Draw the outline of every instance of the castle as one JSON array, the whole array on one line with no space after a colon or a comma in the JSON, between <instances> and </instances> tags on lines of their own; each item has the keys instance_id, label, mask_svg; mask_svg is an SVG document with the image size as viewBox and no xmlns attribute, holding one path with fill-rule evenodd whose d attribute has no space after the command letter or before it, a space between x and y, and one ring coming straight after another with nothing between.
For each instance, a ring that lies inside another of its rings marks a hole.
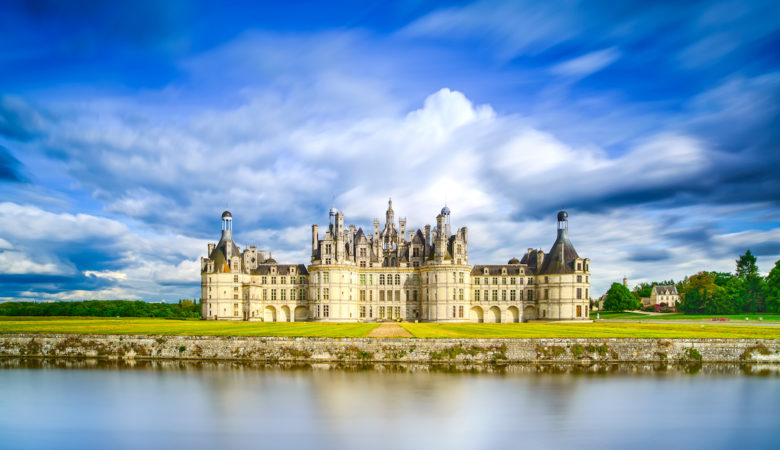
<instances>
[{"instance_id":1,"label":"castle","mask_svg":"<svg viewBox=\"0 0 780 450\"><path fill-rule=\"evenodd\" d=\"M321 236L318 225L312 225L310 264L278 264L271 255L252 246L241 251L232 239L232 214L226 210L222 216L222 235L218 244L208 243L208 258L201 258L202 316L208 320L285 321L331 321L335 322L393 320L436 322L525 322L529 320L586 320L589 316L589 259L578 256L568 237L568 214L561 210L557 216L557 239L548 253L529 248L520 261L513 257L507 264L470 266L468 258L468 230L465 226L452 233L449 207L445 206L437 217L435 229L429 225L417 230L407 229L406 218L399 218L396 229L395 213L390 199L383 229L376 218L373 223L373 233L368 234L352 225L344 226L344 213L332 207L328 227Z\"/></svg>"}]
</instances>

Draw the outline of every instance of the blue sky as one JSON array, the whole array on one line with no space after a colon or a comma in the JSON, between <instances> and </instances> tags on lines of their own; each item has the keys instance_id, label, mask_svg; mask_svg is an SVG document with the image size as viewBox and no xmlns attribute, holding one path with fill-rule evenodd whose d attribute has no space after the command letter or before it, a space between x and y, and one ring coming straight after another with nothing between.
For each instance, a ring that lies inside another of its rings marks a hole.
<instances>
[{"instance_id":1,"label":"blue sky","mask_svg":"<svg viewBox=\"0 0 780 450\"><path fill-rule=\"evenodd\" d=\"M564 206L570 213L570 236L580 255L592 258L593 292L600 293L625 275L633 282L681 278L703 269L733 271L735 258L749 248L758 256L760 270L766 273L780 256L780 3L770 1L648 2L348 2L186 2L10 1L0 6L0 299L189 298L199 295L199 262L208 242L219 239L219 216L226 207L233 211L237 244L256 244L284 262L308 262L310 225L325 223L332 202L345 212L347 222L370 229L373 216L382 217L390 195L397 213L416 229L433 222L445 200L452 210L453 226L469 226L471 263L501 263L531 247L547 250L554 240L556 211Z\"/></svg>"}]
</instances>

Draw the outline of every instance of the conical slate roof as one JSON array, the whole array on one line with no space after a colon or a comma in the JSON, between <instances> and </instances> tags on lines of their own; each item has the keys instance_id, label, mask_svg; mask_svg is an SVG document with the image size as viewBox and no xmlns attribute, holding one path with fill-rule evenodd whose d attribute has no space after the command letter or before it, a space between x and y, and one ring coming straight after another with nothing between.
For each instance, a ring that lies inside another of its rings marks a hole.
<instances>
[{"instance_id":1,"label":"conical slate roof","mask_svg":"<svg viewBox=\"0 0 780 450\"><path fill-rule=\"evenodd\" d=\"M240 256L239 250L231 238L226 238L223 234L222 238L212 251L208 258L215 262L214 267L217 272L230 272L227 255L227 251L230 246L230 254L236 256Z\"/></svg>"},{"instance_id":2,"label":"conical slate roof","mask_svg":"<svg viewBox=\"0 0 780 450\"><path fill-rule=\"evenodd\" d=\"M568 238L566 229L562 229L558 231L558 236L550 251L545 256L538 274L561 274L572 273L575 271L574 262L579 256Z\"/></svg>"}]
</instances>

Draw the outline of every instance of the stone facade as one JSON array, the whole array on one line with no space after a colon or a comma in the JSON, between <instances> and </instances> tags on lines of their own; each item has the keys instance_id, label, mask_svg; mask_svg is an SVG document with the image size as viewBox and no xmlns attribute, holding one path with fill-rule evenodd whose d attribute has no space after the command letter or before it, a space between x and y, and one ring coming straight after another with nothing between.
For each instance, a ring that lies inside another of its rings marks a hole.
<instances>
[{"instance_id":1,"label":"stone facade","mask_svg":"<svg viewBox=\"0 0 780 450\"><path fill-rule=\"evenodd\" d=\"M589 260L578 255L568 238L568 214L562 210L558 215L558 237L547 255L541 250L529 249L521 259L514 258L504 265L469 265L467 226L451 231L451 210L445 206L436 218L436 227L428 225L416 230L407 229L406 218L396 219L390 199L382 228L376 218L373 223L373 232L368 234L353 225L345 226L343 212L331 208L329 225L321 236L319 225L312 225L310 266L279 264L269 255L253 246L241 251L232 240L232 214L226 211L222 217L222 237L218 244L208 244L208 257L201 259L203 318L211 320L330 321L414 320L433 322L524 322L530 320L586 320L589 316Z\"/></svg>"},{"instance_id":2,"label":"stone facade","mask_svg":"<svg viewBox=\"0 0 780 450\"><path fill-rule=\"evenodd\" d=\"M680 297L675 285L654 285L651 291L651 296L648 298L643 298L642 301L645 306L650 305L654 305L664 303L671 307L676 307L680 300Z\"/></svg>"},{"instance_id":3,"label":"stone facade","mask_svg":"<svg viewBox=\"0 0 780 450\"><path fill-rule=\"evenodd\" d=\"M423 339L263 337L68 335L59 334L49 335L0 335L0 357L95 358L170 360L176 359L322 362L405 362L420 363L443 362L482 363L576 363L625 362L696 363L703 362L780 364L780 339L579 339L573 338L543 339Z\"/></svg>"}]
</instances>

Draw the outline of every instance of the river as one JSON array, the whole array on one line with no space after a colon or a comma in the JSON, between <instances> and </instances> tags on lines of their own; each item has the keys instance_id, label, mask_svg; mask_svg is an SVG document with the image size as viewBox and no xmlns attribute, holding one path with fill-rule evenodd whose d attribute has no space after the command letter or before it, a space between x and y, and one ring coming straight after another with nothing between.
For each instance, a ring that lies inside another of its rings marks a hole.
<instances>
[{"instance_id":1,"label":"river","mask_svg":"<svg viewBox=\"0 0 780 450\"><path fill-rule=\"evenodd\" d=\"M138 363L49 360L0 359L0 447L13 449L40 448L64 449L233 448L409 449L612 448L777 448L780 417L780 367L723 365L684 366L618 365L600 367L515 365L503 366L370 365L366 366L314 365L248 365L233 363Z\"/></svg>"}]
</instances>

